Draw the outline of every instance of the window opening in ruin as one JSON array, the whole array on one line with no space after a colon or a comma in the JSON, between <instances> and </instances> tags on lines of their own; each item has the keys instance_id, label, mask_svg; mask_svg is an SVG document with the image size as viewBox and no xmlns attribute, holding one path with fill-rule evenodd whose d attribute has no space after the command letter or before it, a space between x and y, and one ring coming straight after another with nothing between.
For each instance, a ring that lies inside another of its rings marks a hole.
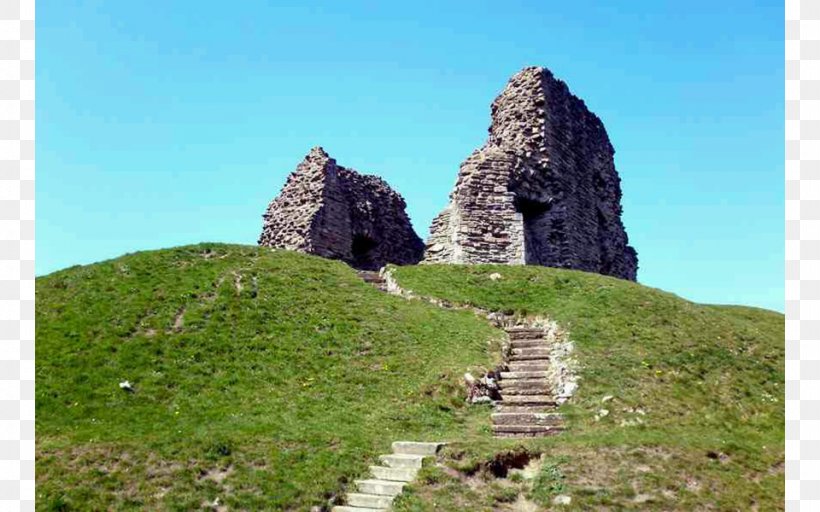
<instances>
[{"instance_id":1,"label":"window opening in ruin","mask_svg":"<svg viewBox=\"0 0 820 512\"><path fill-rule=\"evenodd\" d=\"M356 268L368 270L373 270L378 269L378 265L373 259L373 253L377 243L371 238L365 235L355 235L352 242L352 248L353 266Z\"/></svg>"},{"instance_id":2,"label":"window opening in ruin","mask_svg":"<svg viewBox=\"0 0 820 512\"><path fill-rule=\"evenodd\" d=\"M515 203L516 211L522 215L524 232L525 260L526 264L546 264L549 260L549 254L556 251L557 247L551 249L550 244L555 242L548 238L551 234L552 229L550 216L551 202L541 201L516 196Z\"/></svg>"}]
</instances>

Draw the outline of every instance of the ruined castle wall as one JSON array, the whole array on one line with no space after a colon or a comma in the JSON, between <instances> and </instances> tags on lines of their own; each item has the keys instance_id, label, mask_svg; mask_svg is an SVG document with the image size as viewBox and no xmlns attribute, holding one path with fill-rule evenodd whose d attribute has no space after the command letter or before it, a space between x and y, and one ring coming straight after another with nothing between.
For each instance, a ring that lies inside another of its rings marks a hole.
<instances>
[{"instance_id":1,"label":"ruined castle wall","mask_svg":"<svg viewBox=\"0 0 820 512\"><path fill-rule=\"evenodd\" d=\"M491 106L492 119L487 143L463 163L446 214L434 221L425 257L426 262L461 263L525 263L585 270L635 280L637 268L637 254L627 243L627 237L621 221L620 181L614 166L614 151L601 121L560 81L544 68L527 68L512 78Z\"/></svg>"},{"instance_id":2,"label":"ruined castle wall","mask_svg":"<svg viewBox=\"0 0 820 512\"><path fill-rule=\"evenodd\" d=\"M342 168L340 174L347 199L352 233L354 237L358 236L365 243L373 243L366 255L360 255L358 263L360 267L377 269L389 262L399 264L414 264L420 261L424 245L413 229L409 218L406 213L406 204L403 198L389 187L387 183L379 177L368 175L362 175L354 171Z\"/></svg>"},{"instance_id":3,"label":"ruined castle wall","mask_svg":"<svg viewBox=\"0 0 820 512\"><path fill-rule=\"evenodd\" d=\"M320 148L314 148L290 176L281 192L271 203L263 216L264 222L258 244L300 251L345 261L358 268L376 269L388 263L405 264L417 263L421 259L424 244L414 231L405 210L405 201L379 177L363 175L340 166Z\"/></svg>"}]
</instances>

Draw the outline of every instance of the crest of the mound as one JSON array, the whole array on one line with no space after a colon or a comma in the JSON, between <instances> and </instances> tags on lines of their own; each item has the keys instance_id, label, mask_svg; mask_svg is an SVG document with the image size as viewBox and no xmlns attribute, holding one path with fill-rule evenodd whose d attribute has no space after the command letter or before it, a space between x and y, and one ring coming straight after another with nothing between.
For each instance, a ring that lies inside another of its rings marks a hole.
<instances>
[{"instance_id":1,"label":"crest of the mound","mask_svg":"<svg viewBox=\"0 0 820 512\"><path fill-rule=\"evenodd\" d=\"M433 221L425 255L425 262L444 263L473 263L528 264L577 269L636 280L637 254L630 245L621 219L621 196L620 179L614 165L614 151L602 122L564 83L544 67L527 67L514 75L491 105L491 123L487 142L462 163L450 203Z\"/></svg>"}]
</instances>

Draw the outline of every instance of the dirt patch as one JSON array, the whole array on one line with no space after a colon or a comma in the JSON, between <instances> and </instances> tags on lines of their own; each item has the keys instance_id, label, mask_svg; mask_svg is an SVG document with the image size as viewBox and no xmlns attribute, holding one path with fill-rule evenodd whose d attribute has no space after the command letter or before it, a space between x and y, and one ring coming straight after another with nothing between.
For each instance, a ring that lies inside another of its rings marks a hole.
<instances>
[{"instance_id":1,"label":"dirt patch","mask_svg":"<svg viewBox=\"0 0 820 512\"><path fill-rule=\"evenodd\" d=\"M199 480L209 480L221 485L223 481L234 472L233 466L229 466L222 468L213 468L206 470L201 470L199 476Z\"/></svg>"},{"instance_id":2,"label":"dirt patch","mask_svg":"<svg viewBox=\"0 0 820 512\"><path fill-rule=\"evenodd\" d=\"M242 281L242 277L241 273L235 272L233 273L234 277L234 285L237 295L238 295L242 292L243 288Z\"/></svg>"},{"instance_id":3,"label":"dirt patch","mask_svg":"<svg viewBox=\"0 0 820 512\"><path fill-rule=\"evenodd\" d=\"M510 512L537 512L543 509L536 504L536 503L528 499L522 494L520 494L515 502L511 503L508 509Z\"/></svg>"},{"instance_id":4,"label":"dirt patch","mask_svg":"<svg viewBox=\"0 0 820 512\"><path fill-rule=\"evenodd\" d=\"M178 311L175 316L172 328L172 332L177 332L181 331L184 325L184 316L188 307L184 304Z\"/></svg>"},{"instance_id":5,"label":"dirt patch","mask_svg":"<svg viewBox=\"0 0 820 512\"><path fill-rule=\"evenodd\" d=\"M503 452L496 455L493 460L487 463L484 467L496 478L506 478L511 470L515 469L522 470L534 459L540 458L540 453L530 452L526 450L514 450L516 451Z\"/></svg>"},{"instance_id":6,"label":"dirt patch","mask_svg":"<svg viewBox=\"0 0 820 512\"><path fill-rule=\"evenodd\" d=\"M708 451L705 455L710 459L718 461L722 464L728 463L730 461L730 457L726 454L722 452Z\"/></svg>"}]
</instances>

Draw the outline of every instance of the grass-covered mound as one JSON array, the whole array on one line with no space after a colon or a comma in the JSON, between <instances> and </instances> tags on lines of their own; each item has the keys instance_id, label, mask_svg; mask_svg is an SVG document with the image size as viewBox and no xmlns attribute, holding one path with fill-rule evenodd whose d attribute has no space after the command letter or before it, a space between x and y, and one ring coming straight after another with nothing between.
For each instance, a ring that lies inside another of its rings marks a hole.
<instances>
[{"instance_id":1,"label":"grass-covered mound","mask_svg":"<svg viewBox=\"0 0 820 512\"><path fill-rule=\"evenodd\" d=\"M569 431L558 437L526 443L530 450L546 454L541 471L527 488L532 501L546 505L558 494L571 496L570 510L778 510L783 508L784 416L784 316L778 313L746 307L697 305L668 293L625 281L582 272L535 267L425 265L399 268L394 271L400 286L419 295L487 309L532 316L548 316L570 330L580 368L580 386L571 403L563 408L569 417ZM498 480L481 487L447 473L434 474L398 507L403 510L505 510L523 484ZM500 450L500 442L473 442L450 447L451 465L468 472ZM498 272L502 278L493 281L488 275Z\"/></svg>"},{"instance_id":2,"label":"grass-covered mound","mask_svg":"<svg viewBox=\"0 0 820 512\"><path fill-rule=\"evenodd\" d=\"M531 510L533 506L548 507L556 495L571 496L570 510L777 510L783 507L783 315L753 308L697 305L656 289L592 274L536 267L476 266L425 266L396 268L398 283L417 294L481 308L555 319L572 334L581 380L576 396L564 408L570 430L558 437L528 441L491 439L488 407L465 407L458 380L464 371L493 361L488 342L500 333L472 314L389 296L362 282L347 265L315 257L244 246L206 244L140 253L93 265L71 268L37 279L37 508L44 510L191 510L195 509L306 510L342 490L397 439L455 441L445 452L450 469L433 466L422 471L422 481L398 501L396 510ZM536 454L545 454L532 479L512 473L499 479L499 467L524 463ZM133 385L133 393L119 388L126 379Z\"/></svg>"},{"instance_id":3,"label":"grass-covered mound","mask_svg":"<svg viewBox=\"0 0 820 512\"><path fill-rule=\"evenodd\" d=\"M467 312L453 312L387 295L362 282L347 265L305 255L246 246L205 244L174 249L137 253L106 262L65 270L37 279L36 355L37 507L42 510L194 510L216 501L232 510L304 510L324 503L330 494L342 490L344 481L364 474L378 453L388 452L391 440L442 440L487 434L487 410L466 409L457 381L470 366L490 363L486 342L499 333ZM119 388L126 379L133 385L133 393Z\"/></svg>"}]
</instances>

